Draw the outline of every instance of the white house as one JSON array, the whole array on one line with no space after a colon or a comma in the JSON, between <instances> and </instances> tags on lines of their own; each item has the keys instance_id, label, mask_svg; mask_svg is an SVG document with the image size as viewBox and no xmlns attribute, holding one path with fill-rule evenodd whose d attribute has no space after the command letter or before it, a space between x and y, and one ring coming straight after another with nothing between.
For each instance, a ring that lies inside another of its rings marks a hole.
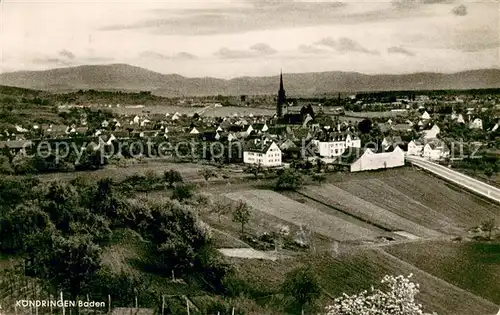
<instances>
[{"instance_id":1,"label":"white house","mask_svg":"<svg viewBox=\"0 0 500 315\"><path fill-rule=\"evenodd\" d=\"M106 145L112 145L113 143L113 141L117 140L117 139L112 133L106 142Z\"/></svg>"},{"instance_id":2,"label":"white house","mask_svg":"<svg viewBox=\"0 0 500 315\"><path fill-rule=\"evenodd\" d=\"M472 129L481 129L482 131L483 127L483 123L481 119L479 118L474 119L469 125L469 128Z\"/></svg>"},{"instance_id":3,"label":"white house","mask_svg":"<svg viewBox=\"0 0 500 315\"><path fill-rule=\"evenodd\" d=\"M243 162L246 164L253 164L260 165L264 167L270 167L281 166L282 162L282 154L280 149L277 144L273 140L270 143L255 147L247 149L243 152Z\"/></svg>"},{"instance_id":4,"label":"white house","mask_svg":"<svg viewBox=\"0 0 500 315\"><path fill-rule=\"evenodd\" d=\"M172 121L175 121L179 119L180 117L180 115L177 111L176 114L175 112L171 118Z\"/></svg>"},{"instance_id":5,"label":"white house","mask_svg":"<svg viewBox=\"0 0 500 315\"><path fill-rule=\"evenodd\" d=\"M409 142L408 146L407 155L414 156L421 156L424 146L424 144L418 140L413 140Z\"/></svg>"},{"instance_id":6,"label":"white house","mask_svg":"<svg viewBox=\"0 0 500 315\"><path fill-rule=\"evenodd\" d=\"M246 131L247 135L250 135L253 130L254 132L254 129L252 125L249 125L249 126Z\"/></svg>"},{"instance_id":7,"label":"white house","mask_svg":"<svg viewBox=\"0 0 500 315\"><path fill-rule=\"evenodd\" d=\"M149 123L152 122L148 119L144 119L140 124L141 127L143 127Z\"/></svg>"},{"instance_id":8,"label":"white house","mask_svg":"<svg viewBox=\"0 0 500 315\"><path fill-rule=\"evenodd\" d=\"M264 125L261 130L263 132L267 132L269 130L269 126L268 128L267 123L264 123Z\"/></svg>"},{"instance_id":9,"label":"white house","mask_svg":"<svg viewBox=\"0 0 500 315\"><path fill-rule=\"evenodd\" d=\"M430 142L425 145L423 151L423 157L430 160L439 160L447 157L450 155L450 151L447 147L445 143L441 141L436 141L434 142Z\"/></svg>"},{"instance_id":10,"label":"white house","mask_svg":"<svg viewBox=\"0 0 500 315\"><path fill-rule=\"evenodd\" d=\"M400 136L397 136L393 137L384 137L384 138L381 144L383 149L386 149L393 145L403 144L402 138Z\"/></svg>"},{"instance_id":11,"label":"white house","mask_svg":"<svg viewBox=\"0 0 500 315\"><path fill-rule=\"evenodd\" d=\"M435 123L432 128L428 130L424 130L422 134L423 138L427 140L436 139L438 134L440 133L440 129Z\"/></svg>"},{"instance_id":12,"label":"white house","mask_svg":"<svg viewBox=\"0 0 500 315\"><path fill-rule=\"evenodd\" d=\"M397 145L394 150L391 152L375 153L372 149L367 149L360 158L350 165L350 171L353 172L382 169L389 168L400 167L405 165L405 155L403 150Z\"/></svg>"},{"instance_id":13,"label":"white house","mask_svg":"<svg viewBox=\"0 0 500 315\"><path fill-rule=\"evenodd\" d=\"M421 115L421 119L424 120L429 120L431 118L428 112L426 111Z\"/></svg>"},{"instance_id":14,"label":"white house","mask_svg":"<svg viewBox=\"0 0 500 315\"><path fill-rule=\"evenodd\" d=\"M28 130L18 125L15 125L16 131L21 133L28 132Z\"/></svg>"},{"instance_id":15,"label":"white house","mask_svg":"<svg viewBox=\"0 0 500 315\"><path fill-rule=\"evenodd\" d=\"M195 128L197 127L193 127L193 128L190 132L190 134L199 134L200 132Z\"/></svg>"},{"instance_id":16,"label":"white house","mask_svg":"<svg viewBox=\"0 0 500 315\"><path fill-rule=\"evenodd\" d=\"M323 157L336 157L341 155L345 152L347 148L351 147L356 148L361 148L361 141L358 137L348 134L346 136L342 135L333 137L330 141L320 141L316 144L319 150L319 155Z\"/></svg>"},{"instance_id":17,"label":"white house","mask_svg":"<svg viewBox=\"0 0 500 315\"><path fill-rule=\"evenodd\" d=\"M458 123L465 124L465 122L464 118L462 114L459 114L456 119L457 124Z\"/></svg>"},{"instance_id":18,"label":"white house","mask_svg":"<svg viewBox=\"0 0 500 315\"><path fill-rule=\"evenodd\" d=\"M494 132L500 127L500 122L496 123L492 128L491 131Z\"/></svg>"}]
</instances>

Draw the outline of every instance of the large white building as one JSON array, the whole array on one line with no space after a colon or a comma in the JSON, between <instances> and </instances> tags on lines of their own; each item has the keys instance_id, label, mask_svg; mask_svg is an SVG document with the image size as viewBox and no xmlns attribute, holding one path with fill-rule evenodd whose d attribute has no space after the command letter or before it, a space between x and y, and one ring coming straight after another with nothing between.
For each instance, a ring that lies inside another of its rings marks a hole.
<instances>
[{"instance_id":1,"label":"large white building","mask_svg":"<svg viewBox=\"0 0 500 315\"><path fill-rule=\"evenodd\" d=\"M423 151L424 145L424 143L419 140L411 140L408 144L408 146L407 155L414 156L421 156Z\"/></svg>"},{"instance_id":2,"label":"large white building","mask_svg":"<svg viewBox=\"0 0 500 315\"><path fill-rule=\"evenodd\" d=\"M443 141L434 141L426 144L423 149L423 157L430 160L440 160L449 157L450 153L450 151L446 145Z\"/></svg>"},{"instance_id":3,"label":"large white building","mask_svg":"<svg viewBox=\"0 0 500 315\"><path fill-rule=\"evenodd\" d=\"M405 154L403 150L397 145L392 152L375 153L373 150L369 149L366 150L361 157L358 158L355 162L350 165L350 171L355 172L373 170L383 169L388 168L400 167L405 165Z\"/></svg>"},{"instance_id":4,"label":"large white building","mask_svg":"<svg viewBox=\"0 0 500 315\"><path fill-rule=\"evenodd\" d=\"M338 135L333 137L328 141L321 141L317 142L317 146L319 151L319 155L322 157L336 157L341 156L349 147L356 148L361 148L361 140L357 137L348 133L347 135Z\"/></svg>"},{"instance_id":5,"label":"large white building","mask_svg":"<svg viewBox=\"0 0 500 315\"><path fill-rule=\"evenodd\" d=\"M243 162L246 164L251 164L260 165L264 167L270 167L281 166L282 162L282 153L279 147L275 142L272 141L268 143L261 146L259 144L255 147L247 149L243 152Z\"/></svg>"}]
</instances>

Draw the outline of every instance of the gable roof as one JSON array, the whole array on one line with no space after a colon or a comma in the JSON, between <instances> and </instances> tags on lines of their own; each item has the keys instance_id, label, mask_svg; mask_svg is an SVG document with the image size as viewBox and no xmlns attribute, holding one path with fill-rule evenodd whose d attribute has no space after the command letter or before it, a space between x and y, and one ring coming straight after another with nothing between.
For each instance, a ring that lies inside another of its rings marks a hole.
<instances>
[{"instance_id":1,"label":"gable roof","mask_svg":"<svg viewBox=\"0 0 500 315\"><path fill-rule=\"evenodd\" d=\"M262 143L258 144L251 144L247 146L246 146L244 151L249 152L263 153L267 153L270 148L276 142L272 141L268 141L267 143L263 144ZM276 145L278 148L278 149L280 148Z\"/></svg>"}]
</instances>

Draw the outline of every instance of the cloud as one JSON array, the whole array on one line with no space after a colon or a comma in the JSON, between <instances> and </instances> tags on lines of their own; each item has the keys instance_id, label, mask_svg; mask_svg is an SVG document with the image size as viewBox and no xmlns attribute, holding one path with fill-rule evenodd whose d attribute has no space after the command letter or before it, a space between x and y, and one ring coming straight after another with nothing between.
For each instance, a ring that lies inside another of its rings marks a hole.
<instances>
[{"instance_id":1,"label":"cloud","mask_svg":"<svg viewBox=\"0 0 500 315\"><path fill-rule=\"evenodd\" d=\"M67 66L72 65L70 64L72 63L65 59L52 57L37 57L32 60L32 63L36 65L49 66Z\"/></svg>"},{"instance_id":2,"label":"cloud","mask_svg":"<svg viewBox=\"0 0 500 315\"><path fill-rule=\"evenodd\" d=\"M72 60L76 58L75 54L68 50L64 49L59 52L59 56L63 57L67 59Z\"/></svg>"},{"instance_id":3,"label":"cloud","mask_svg":"<svg viewBox=\"0 0 500 315\"><path fill-rule=\"evenodd\" d=\"M172 55L167 55L152 51L145 51L139 54L140 59L141 58L151 59L162 60L192 60L197 58L196 56L186 52L180 52L176 54Z\"/></svg>"},{"instance_id":4,"label":"cloud","mask_svg":"<svg viewBox=\"0 0 500 315\"><path fill-rule=\"evenodd\" d=\"M388 53L393 54L402 54L408 56L414 56L416 55L412 52L408 50L401 47L392 46L394 47L390 47L387 49Z\"/></svg>"},{"instance_id":5,"label":"cloud","mask_svg":"<svg viewBox=\"0 0 500 315\"><path fill-rule=\"evenodd\" d=\"M94 56L78 57L77 59L76 55L66 50L61 50L56 56L52 56L48 55L36 57L31 60L32 64L40 66L57 67L62 67L82 65L91 64L98 64L115 61L111 58Z\"/></svg>"},{"instance_id":6,"label":"cloud","mask_svg":"<svg viewBox=\"0 0 500 315\"><path fill-rule=\"evenodd\" d=\"M152 17L145 18L136 22L124 24L112 24L99 28L103 31L140 30L155 34L170 35L198 35L231 34L254 31L329 25L350 24L357 24L369 21L382 21L390 19L399 19L409 16L413 16L415 12L397 12L390 3L378 3L359 5L359 3L351 3L324 1L258 1L250 1L236 1L230 2L222 8L188 9L165 9L151 11Z\"/></svg>"},{"instance_id":7,"label":"cloud","mask_svg":"<svg viewBox=\"0 0 500 315\"><path fill-rule=\"evenodd\" d=\"M252 50L260 54L261 55L271 55L276 53L277 51L267 44L263 43L258 43L250 47L250 50Z\"/></svg>"},{"instance_id":8,"label":"cloud","mask_svg":"<svg viewBox=\"0 0 500 315\"><path fill-rule=\"evenodd\" d=\"M329 51L320 48L319 47L312 45L301 45L298 47L298 51L305 54L323 54Z\"/></svg>"},{"instance_id":9,"label":"cloud","mask_svg":"<svg viewBox=\"0 0 500 315\"><path fill-rule=\"evenodd\" d=\"M468 8L464 5L462 4L458 6L454 8L453 7L452 13L459 16L464 16L468 14L467 9Z\"/></svg>"},{"instance_id":10,"label":"cloud","mask_svg":"<svg viewBox=\"0 0 500 315\"><path fill-rule=\"evenodd\" d=\"M247 50L236 50L223 47L213 54L220 59L235 59L254 58L272 55L276 53L277 51L267 44L263 43L258 43L253 45Z\"/></svg>"},{"instance_id":11,"label":"cloud","mask_svg":"<svg viewBox=\"0 0 500 315\"><path fill-rule=\"evenodd\" d=\"M356 52L368 54L379 54L379 52L375 50L370 50L364 47L357 42L351 39L346 37L342 37L336 40L330 37L326 37L315 43L317 45L324 46L335 49L338 52L343 54L350 52Z\"/></svg>"}]
</instances>

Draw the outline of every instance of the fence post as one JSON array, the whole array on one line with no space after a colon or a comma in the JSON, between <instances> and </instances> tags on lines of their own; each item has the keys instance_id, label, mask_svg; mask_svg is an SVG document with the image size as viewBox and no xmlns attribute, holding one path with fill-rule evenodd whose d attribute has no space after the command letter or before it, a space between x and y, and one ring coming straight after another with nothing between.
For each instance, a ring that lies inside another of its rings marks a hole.
<instances>
[{"instance_id":1,"label":"fence post","mask_svg":"<svg viewBox=\"0 0 500 315\"><path fill-rule=\"evenodd\" d=\"M162 297L162 308L161 315L164 315L165 302L165 298L163 294Z\"/></svg>"},{"instance_id":2,"label":"fence post","mask_svg":"<svg viewBox=\"0 0 500 315\"><path fill-rule=\"evenodd\" d=\"M64 299L63 298L63 291L60 291L60 295L62 304L62 309L63 315L65 315Z\"/></svg>"},{"instance_id":3,"label":"fence post","mask_svg":"<svg viewBox=\"0 0 500 315\"><path fill-rule=\"evenodd\" d=\"M108 312L110 315L111 311L111 297L108 293Z\"/></svg>"}]
</instances>

